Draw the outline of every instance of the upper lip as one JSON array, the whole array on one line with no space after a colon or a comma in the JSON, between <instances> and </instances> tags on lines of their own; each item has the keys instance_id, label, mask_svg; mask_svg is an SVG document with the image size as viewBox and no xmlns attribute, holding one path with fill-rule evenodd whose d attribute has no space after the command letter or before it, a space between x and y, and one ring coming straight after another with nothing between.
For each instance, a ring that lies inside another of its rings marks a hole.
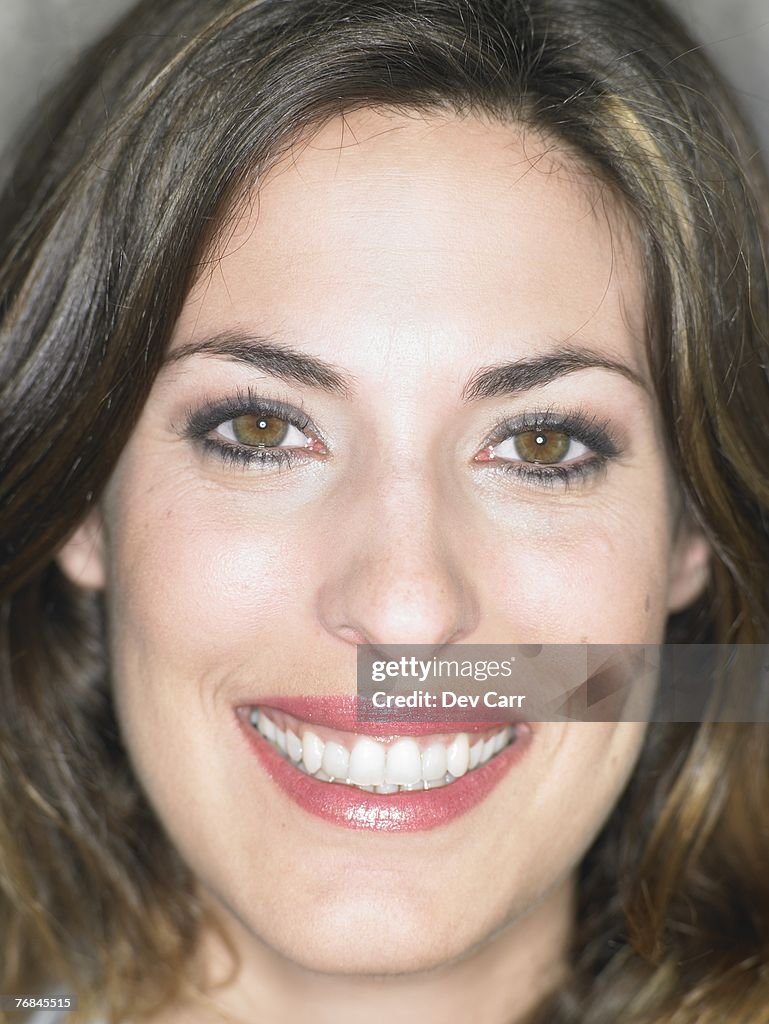
<instances>
[{"instance_id":1,"label":"upper lip","mask_svg":"<svg viewBox=\"0 0 769 1024\"><path fill-rule=\"evenodd\" d=\"M309 724L314 724L334 730L363 734L378 737L433 734L437 733L480 732L499 726L510 724L513 719L508 717L488 719L436 721L417 709L407 718L403 710L393 714L392 721L371 721L358 717L358 698L354 695L323 695L291 697L264 695L250 700L238 700L238 707L245 710L255 707L273 708Z\"/></svg>"}]
</instances>

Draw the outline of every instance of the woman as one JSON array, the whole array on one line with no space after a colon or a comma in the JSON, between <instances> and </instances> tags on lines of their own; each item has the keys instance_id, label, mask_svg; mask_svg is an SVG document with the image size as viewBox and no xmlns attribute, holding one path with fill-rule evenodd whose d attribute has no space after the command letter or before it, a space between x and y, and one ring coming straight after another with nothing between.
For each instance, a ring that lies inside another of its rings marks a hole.
<instances>
[{"instance_id":1,"label":"woman","mask_svg":"<svg viewBox=\"0 0 769 1024\"><path fill-rule=\"evenodd\" d=\"M544 643L764 643L769 619L766 181L748 134L709 65L666 11L652 3L315 0L146 0L83 62L29 141L3 207L2 469L3 618L2 733L3 993L78 995L77 1021L348 1021L745 1022L769 1021L769 947L767 731L759 725L527 722L363 729L352 714L356 649L362 644Z\"/></svg>"}]
</instances>

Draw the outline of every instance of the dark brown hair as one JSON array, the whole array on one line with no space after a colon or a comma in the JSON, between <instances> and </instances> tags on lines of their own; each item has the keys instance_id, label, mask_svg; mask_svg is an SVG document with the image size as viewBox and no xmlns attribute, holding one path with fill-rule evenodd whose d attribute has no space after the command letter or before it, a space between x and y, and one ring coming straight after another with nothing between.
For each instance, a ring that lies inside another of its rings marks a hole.
<instances>
[{"instance_id":1,"label":"dark brown hair","mask_svg":"<svg viewBox=\"0 0 769 1024\"><path fill-rule=\"evenodd\" d=\"M769 303L766 253L769 189L754 143L710 64L669 13L649 0L143 0L101 44L90 51L39 114L0 206L0 601L0 932L3 936L0 992L37 992L50 983L78 993L86 1014L102 1003L115 1022L175 998L203 921L191 878L139 790L120 740L111 704L102 598L69 585L54 563L55 553L98 499L139 416L190 284L213 256L229 212L302 133L358 106L475 112L544 132L570 147L621 200L634 224L647 275L648 356L666 428L670 457L691 517L703 528L716 556L704 597L668 622L668 641L763 643L769 634ZM769 738L763 725L653 726L634 779L583 865L571 979L541 1012L547 1024L723 1024L766 1024L769 993Z\"/></svg>"}]
</instances>

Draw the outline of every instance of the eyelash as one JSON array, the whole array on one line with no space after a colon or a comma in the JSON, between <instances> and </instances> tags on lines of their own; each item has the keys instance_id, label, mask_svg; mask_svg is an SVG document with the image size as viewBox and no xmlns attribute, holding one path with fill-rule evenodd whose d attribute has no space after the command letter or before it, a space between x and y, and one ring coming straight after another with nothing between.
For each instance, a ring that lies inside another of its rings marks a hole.
<instances>
[{"instance_id":1,"label":"eyelash","mask_svg":"<svg viewBox=\"0 0 769 1024\"><path fill-rule=\"evenodd\" d=\"M553 488L560 485L567 489L576 484L582 483L604 470L610 461L621 456L622 450L611 429L609 422L580 408L560 413L551 408L528 412L514 418L504 418L498 422L485 442L482 450L493 447L518 434L541 431L562 433L583 444L593 452L592 456L576 463L564 465L525 464L501 460L487 464L493 471L507 474L512 473L524 482L534 486Z\"/></svg>"},{"instance_id":2,"label":"eyelash","mask_svg":"<svg viewBox=\"0 0 769 1024\"><path fill-rule=\"evenodd\" d=\"M623 454L608 422L579 408L563 413L547 408L498 421L480 450L493 447L518 434L540 431L559 432L585 445L594 453L591 457L570 465L551 465L500 460L486 464L491 471L515 475L528 485L551 488L560 485L567 489L592 477L606 468L607 462ZM302 411L288 404L261 397L250 389L237 391L230 397L206 402L200 406L187 410L183 435L202 446L204 450L219 457L225 464L245 468L256 464L263 468L274 466L290 468L303 455L296 449L275 447L271 449L234 445L213 440L208 435L226 422L243 415L262 415L281 419L303 432L318 434L308 416Z\"/></svg>"}]
</instances>

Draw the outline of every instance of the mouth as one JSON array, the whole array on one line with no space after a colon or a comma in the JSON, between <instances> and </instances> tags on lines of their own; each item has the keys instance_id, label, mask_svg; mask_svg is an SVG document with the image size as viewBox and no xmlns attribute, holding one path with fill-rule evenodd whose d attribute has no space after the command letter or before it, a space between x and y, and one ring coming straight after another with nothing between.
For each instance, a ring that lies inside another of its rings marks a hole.
<instances>
[{"instance_id":1,"label":"mouth","mask_svg":"<svg viewBox=\"0 0 769 1024\"><path fill-rule=\"evenodd\" d=\"M445 728L435 723L399 723L397 735L380 723L357 723L348 698L326 698L281 700L281 707L265 704L238 706L236 713L249 745L277 786L306 812L343 827L384 831L410 831L432 829L479 805L528 747L532 729L524 722L452 723Z\"/></svg>"}]
</instances>

